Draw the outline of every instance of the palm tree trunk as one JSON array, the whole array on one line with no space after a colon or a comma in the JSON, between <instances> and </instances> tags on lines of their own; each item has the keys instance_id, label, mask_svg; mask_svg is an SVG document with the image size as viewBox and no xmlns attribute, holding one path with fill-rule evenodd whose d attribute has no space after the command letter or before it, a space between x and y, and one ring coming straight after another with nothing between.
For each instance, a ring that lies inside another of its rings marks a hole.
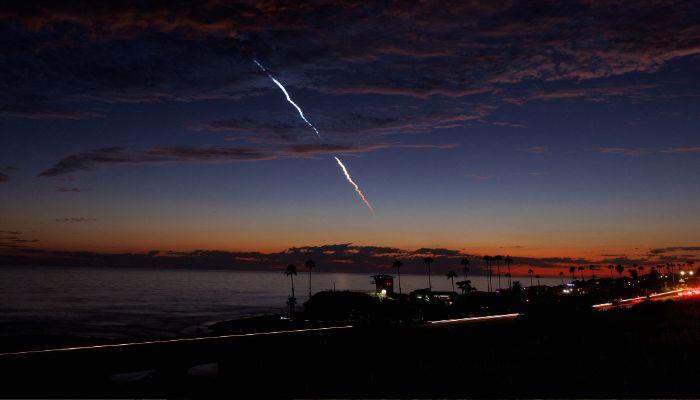
<instances>
[{"instance_id":1,"label":"palm tree trunk","mask_svg":"<svg viewBox=\"0 0 700 400\"><path fill-rule=\"evenodd\" d=\"M498 279L499 291L501 288L501 276L500 267L500 263L497 263L497 267Z\"/></svg>"},{"instance_id":2,"label":"palm tree trunk","mask_svg":"<svg viewBox=\"0 0 700 400\"><path fill-rule=\"evenodd\" d=\"M455 292L454 285L454 276L453 278L452 276L451 281L453 292Z\"/></svg>"},{"instance_id":3,"label":"palm tree trunk","mask_svg":"<svg viewBox=\"0 0 700 400\"><path fill-rule=\"evenodd\" d=\"M428 263L428 267L429 275L428 273L429 283L429 291L432 291L431 278L431 265L432 264Z\"/></svg>"},{"instance_id":4,"label":"palm tree trunk","mask_svg":"<svg viewBox=\"0 0 700 400\"><path fill-rule=\"evenodd\" d=\"M311 284L311 268L309 268L309 297L310 299L312 295Z\"/></svg>"},{"instance_id":5,"label":"palm tree trunk","mask_svg":"<svg viewBox=\"0 0 700 400\"><path fill-rule=\"evenodd\" d=\"M492 288L491 271L491 267L489 262L487 262L487 273L488 283L487 288L488 286L488 292L491 292Z\"/></svg>"},{"instance_id":6,"label":"palm tree trunk","mask_svg":"<svg viewBox=\"0 0 700 400\"><path fill-rule=\"evenodd\" d=\"M399 290L400 294L402 294L401 283L401 281L400 268L397 268L398 281L399 285Z\"/></svg>"},{"instance_id":7,"label":"palm tree trunk","mask_svg":"<svg viewBox=\"0 0 700 400\"><path fill-rule=\"evenodd\" d=\"M533 286L533 278L531 273L530 276L531 286Z\"/></svg>"},{"instance_id":8,"label":"palm tree trunk","mask_svg":"<svg viewBox=\"0 0 700 400\"><path fill-rule=\"evenodd\" d=\"M510 264L508 264L508 285L509 289L512 288L512 282L511 271Z\"/></svg>"}]
</instances>

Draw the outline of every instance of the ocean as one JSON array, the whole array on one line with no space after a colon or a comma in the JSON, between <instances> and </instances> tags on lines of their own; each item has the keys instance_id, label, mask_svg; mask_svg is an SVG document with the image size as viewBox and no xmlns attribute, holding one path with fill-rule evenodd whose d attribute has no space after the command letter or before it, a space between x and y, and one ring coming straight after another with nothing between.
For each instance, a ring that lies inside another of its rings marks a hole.
<instances>
[{"instance_id":1,"label":"ocean","mask_svg":"<svg viewBox=\"0 0 700 400\"><path fill-rule=\"evenodd\" d=\"M159 337L172 337L204 333L208 324L219 321L282 312L291 292L290 279L280 271L250 272L212 269L150 268L130 268L3 266L0 270L0 336L35 335L63 335L117 339L122 338L137 339ZM373 291L369 274L314 272L312 276L312 292L325 290ZM404 293L427 286L427 275L401 274L401 285ZM295 290L299 305L308 299L309 285L307 272L301 272L295 278ZM433 290L451 290L450 281L442 274L432 275ZM480 289L486 289L486 278L482 276L470 276L473 285ZM561 284L559 278L542 278L540 283L548 285ZM513 277L525 285L529 285L529 277ZM398 292L398 281L394 285Z\"/></svg>"}]
</instances>

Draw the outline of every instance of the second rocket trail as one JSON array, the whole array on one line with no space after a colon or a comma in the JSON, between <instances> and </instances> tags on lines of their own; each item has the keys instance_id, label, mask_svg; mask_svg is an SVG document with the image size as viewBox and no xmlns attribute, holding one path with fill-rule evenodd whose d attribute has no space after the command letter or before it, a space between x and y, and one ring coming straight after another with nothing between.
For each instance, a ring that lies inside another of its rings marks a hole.
<instances>
[{"instance_id":1,"label":"second rocket trail","mask_svg":"<svg viewBox=\"0 0 700 400\"><path fill-rule=\"evenodd\" d=\"M257 60L253 59L253 61L279 88L284 94L287 100L298 112L303 121L311 128L319 139L322 139L322 137L317 129L305 116L301 109L291 98L284 86L269 73ZM359 187L353 180L344 164L342 162L337 156L333 155L333 157L338 164L349 183L351 184L358 195L363 202L374 215L374 211L373 207Z\"/></svg>"}]
</instances>

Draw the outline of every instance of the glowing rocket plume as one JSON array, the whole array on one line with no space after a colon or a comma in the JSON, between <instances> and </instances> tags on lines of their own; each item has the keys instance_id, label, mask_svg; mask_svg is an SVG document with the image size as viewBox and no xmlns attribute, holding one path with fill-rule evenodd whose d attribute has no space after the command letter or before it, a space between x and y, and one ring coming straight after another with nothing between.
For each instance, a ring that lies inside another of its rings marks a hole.
<instances>
[{"instance_id":1,"label":"glowing rocket plume","mask_svg":"<svg viewBox=\"0 0 700 400\"><path fill-rule=\"evenodd\" d=\"M319 139L323 139L316 127L306 118L301 109L292 99L282 84L273 77L257 60L253 59L253 61L283 92L288 102L294 106L305 123L310 127L311 127ZM364 203L373 214L375 212L372 206L356 183L352 179L345 166L337 156L332 156L337 162L349 183L354 187L354 189Z\"/></svg>"},{"instance_id":2,"label":"glowing rocket plume","mask_svg":"<svg viewBox=\"0 0 700 400\"><path fill-rule=\"evenodd\" d=\"M339 158L335 156L333 156L342 170L346 178L349 182L354 188L356 192L362 200L372 213L374 213L374 209L365 196L357 184L353 181L346 168Z\"/></svg>"},{"instance_id":3,"label":"glowing rocket plume","mask_svg":"<svg viewBox=\"0 0 700 400\"><path fill-rule=\"evenodd\" d=\"M258 60L253 60L256 65L281 89L285 96L288 102L294 106L298 112L301 118L305 121L307 125L312 128L318 137L321 138L320 134L316 127L308 121L300 107L293 101L288 93L282 84L278 81L269 73L267 71L261 64L256 61Z\"/></svg>"}]
</instances>

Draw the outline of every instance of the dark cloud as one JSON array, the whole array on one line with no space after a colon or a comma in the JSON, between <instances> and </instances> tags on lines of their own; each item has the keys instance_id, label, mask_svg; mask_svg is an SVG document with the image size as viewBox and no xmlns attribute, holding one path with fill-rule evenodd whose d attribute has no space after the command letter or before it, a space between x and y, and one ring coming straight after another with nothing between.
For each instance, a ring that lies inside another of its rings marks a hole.
<instances>
[{"instance_id":1,"label":"dark cloud","mask_svg":"<svg viewBox=\"0 0 700 400\"><path fill-rule=\"evenodd\" d=\"M73 192L78 193L82 191L78 188L76 187L56 187L55 190L56 192L63 193L68 193Z\"/></svg>"},{"instance_id":2,"label":"dark cloud","mask_svg":"<svg viewBox=\"0 0 700 400\"><path fill-rule=\"evenodd\" d=\"M239 161L255 161L270 160L278 158L307 158L332 154L355 154L387 149L453 149L456 145L406 144L390 143L354 144L314 143L316 144L294 144L282 147L259 148L241 147L199 147L177 146L165 147L146 150L131 150L119 147L101 148L71 155L61 160L52 167L42 172L39 176L52 177L83 170L91 170L103 164L141 164L187 162L217 163Z\"/></svg>"},{"instance_id":3,"label":"dark cloud","mask_svg":"<svg viewBox=\"0 0 700 400\"><path fill-rule=\"evenodd\" d=\"M81 223L82 222L92 222L97 220L95 218L83 217L70 217L68 218L56 218L55 221L58 222Z\"/></svg>"},{"instance_id":4,"label":"dark cloud","mask_svg":"<svg viewBox=\"0 0 700 400\"><path fill-rule=\"evenodd\" d=\"M465 174L466 177L471 178L475 180L481 180L479 181L489 180L493 178L494 177L493 175L479 174Z\"/></svg>"},{"instance_id":5,"label":"dark cloud","mask_svg":"<svg viewBox=\"0 0 700 400\"><path fill-rule=\"evenodd\" d=\"M643 80L645 75L660 71L676 60L700 54L700 10L693 2L644 0L605 2L592 1L418 2L308 2L250 1L226 2L211 0L196 4L165 2L9 2L0 6L0 34L9 39L0 44L3 57L0 76L6 100L0 104L0 115L7 117L46 118L85 118L103 115L105 104L240 98L264 88L275 90L250 62L254 55L292 86L335 95L372 94L397 97L461 99L488 95L493 104L568 98L586 98L601 102L611 97L629 97L635 100L655 88L640 85L601 87L598 80L632 74ZM541 83L534 92L516 86L533 82ZM657 94L676 95L660 88Z\"/></svg>"},{"instance_id":6,"label":"dark cloud","mask_svg":"<svg viewBox=\"0 0 700 400\"><path fill-rule=\"evenodd\" d=\"M687 146L685 147L679 147L668 149L662 151L663 153L674 154L687 154L700 153L700 146Z\"/></svg>"},{"instance_id":7,"label":"dark cloud","mask_svg":"<svg viewBox=\"0 0 700 400\"><path fill-rule=\"evenodd\" d=\"M700 252L700 246L677 246L679 247L674 247L654 248L649 250L649 255L658 255L668 253L672 253L682 251L687 251Z\"/></svg>"},{"instance_id":8,"label":"dark cloud","mask_svg":"<svg viewBox=\"0 0 700 400\"><path fill-rule=\"evenodd\" d=\"M304 262L310 258L314 260L319 268L330 271L376 272L377 269L390 269L394 260L399 259L404 263L403 271L421 273L425 271L424 257L430 256L434 259L433 268L434 273L441 273L461 267L459 262L464 258L469 259L473 271L478 272L484 268L482 256L445 248L423 248L411 250L382 246L360 246L349 243L314 246L293 247L283 251L267 253L255 252L243 252L199 249L191 251L150 251L146 253L126 253L116 254L108 253L56 251L36 248L18 249L8 249L11 253L4 257L0 256L0 263L69 265L130 266L184 266L208 268L261 269L281 269L291 263L296 264L298 268L303 269ZM552 268L571 265L588 265L592 262L586 259L556 258L540 258L514 257L516 265L525 265Z\"/></svg>"},{"instance_id":9,"label":"dark cloud","mask_svg":"<svg viewBox=\"0 0 700 400\"><path fill-rule=\"evenodd\" d=\"M629 156L641 156L646 155L651 153L648 149L633 148L619 147L602 147L597 149L597 151L603 154L611 154Z\"/></svg>"},{"instance_id":10,"label":"dark cloud","mask_svg":"<svg viewBox=\"0 0 700 400\"><path fill-rule=\"evenodd\" d=\"M658 149L638 148L620 147L602 147L597 149L598 152L605 154L613 154L629 156L643 156L655 154L660 154L679 155L700 153L700 146L687 146L683 147L678 147L660 150Z\"/></svg>"},{"instance_id":11,"label":"dark cloud","mask_svg":"<svg viewBox=\"0 0 700 400\"><path fill-rule=\"evenodd\" d=\"M28 249L33 243L37 243L39 241L36 239L27 239L23 237L23 233L18 231L0 231L0 252L2 249L9 250Z\"/></svg>"},{"instance_id":12,"label":"dark cloud","mask_svg":"<svg viewBox=\"0 0 700 400\"><path fill-rule=\"evenodd\" d=\"M20 238L21 233L13 231L0 232L0 264L86 265L105 266L145 266L256 269L281 269L292 263L302 270L305 261L312 258L323 271L375 272L379 269L391 270L392 261L398 259L404 262L404 272L425 273L424 257L430 256L434 259L433 268L434 273L442 273L460 268L461 259L468 258L473 272L483 271L485 265L481 255L446 248L423 248L412 250L383 246L362 246L349 243L294 247L282 251L266 253L198 249L191 251L167 251L153 250L143 253L103 253L80 251L59 251L29 247L38 241ZM650 257L629 257L625 255L612 255L603 259L594 260L586 258L558 257L535 258L513 256L515 266L524 266L551 269L567 269L572 266L630 265L634 264L645 265L685 262L694 258L686 254L667 255L674 252L699 252L700 247L693 246L650 249Z\"/></svg>"},{"instance_id":13,"label":"dark cloud","mask_svg":"<svg viewBox=\"0 0 700 400\"><path fill-rule=\"evenodd\" d=\"M526 148L520 150L522 151L533 154L546 154L550 153L550 149L549 146L534 146Z\"/></svg>"},{"instance_id":14,"label":"dark cloud","mask_svg":"<svg viewBox=\"0 0 700 400\"><path fill-rule=\"evenodd\" d=\"M9 180L9 176L3 173L0 173L0 183L8 182Z\"/></svg>"}]
</instances>

